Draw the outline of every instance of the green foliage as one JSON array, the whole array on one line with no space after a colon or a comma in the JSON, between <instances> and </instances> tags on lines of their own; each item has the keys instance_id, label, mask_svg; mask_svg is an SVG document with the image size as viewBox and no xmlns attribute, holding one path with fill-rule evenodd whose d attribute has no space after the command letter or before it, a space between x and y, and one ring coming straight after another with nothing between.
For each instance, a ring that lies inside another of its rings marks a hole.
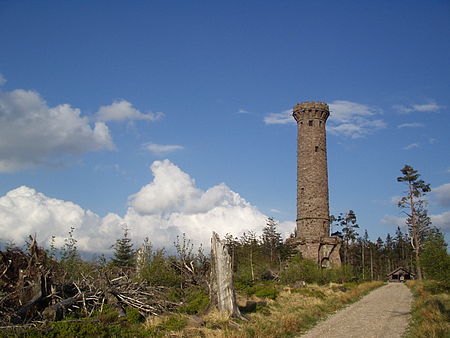
<instances>
[{"instance_id":1,"label":"green foliage","mask_svg":"<svg viewBox=\"0 0 450 338\"><path fill-rule=\"evenodd\" d=\"M292 284L298 281L304 281L310 283L314 283L325 284L331 282L344 283L354 278L354 271L352 266L348 264L342 264L340 268L324 269L320 268L313 260L303 259L301 255L297 255L290 261L286 269L281 272L281 282L288 284Z\"/></svg>"},{"instance_id":2,"label":"green foliage","mask_svg":"<svg viewBox=\"0 0 450 338\"><path fill-rule=\"evenodd\" d=\"M348 255L350 245L354 243L358 235L357 231L355 230L359 228L354 210L350 210L345 214L341 214L337 217L331 215L331 222L336 223L335 225L341 228L331 235L341 237L343 242L341 247L344 265L350 262Z\"/></svg>"},{"instance_id":3,"label":"green foliage","mask_svg":"<svg viewBox=\"0 0 450 338\"><path fill-rule=\"evenodd\" d=\"M81 320L77 321L60 321L51 323L49 328L45 330L36 330L39 332L38 337L47 337L52 338L61 337L131 337L144 337L149 336L149 332L137 326L128 326L123 323L103 324L95 320ZM19 336L30 337L28 330Z\"/></svg>"},{"instance_id":4,"label":"green foliage","mask_svg":"<svg viewBox=\"0 0 450 338\"><path fill-rule=\"evenodd\" d=\"M126 316L129 323L134 324L138 324L143 322L145 318L141 315L138 309L129 307L126 310Z\"/></svg>"},{"instance_id":5,"label":"green foliage","mask_svg":"<svg viewBox=\"0 0 450 338\"><path fill-rule=\"evenodd\" d=\"M209 296L202 288L198 287L192 287L184 290L183 305L179 307L178 311L181 313L191 314L195 314L202 313L207 307L210 301Z\"/></svg>"},{"instance_id":6,"label":"green foliage","mask_svg":"<svg viewBox=\"0 0 450 338\"><path fill-rule=\"evenodd\" d=\"M157 286L166 286L170 287L177 286L182 282L182 277L174 269L171 265L168 259L164 254L164 248L155 252L150 259L150 261L147 266L145 266L141 272L141 277L152 285Z\"/></svg>"},{"instance_id":7,"label":"green foliage","mask_svg":"<svg viewBox=\"0 0 450 338\"><path fill-rule=\"evenodd\" d=\"M269 258L271 264L278 262L281 258L282 248L283 241L281 235L277 230L278 223L271 217L267 219L266 227L263 228L263 233L261 237L262 243L261 242L263 251Z\"/></svg>"},{"instance_id":8,"label":"green foliage","mask_svg":"<svg viewBox=\"0 0 450 338\"><path fill-rule=\"evenodd\" d=\"M65 278L72 281L78 279L84 271L85 272L90 271L92 267L89 263L82 260L80 256L76 245L77 241L73 235L75 228L71 227L67 237L64 241L64 245L61 249L61 255L60 264L65 273Z\"/></svg>"},{"instance_id":9,"label":"green foliage","mask_svg":"<svg viewBox=\"0 0 450 338\"><path fill-rule=\"evenodd\" d=\"M281 272L281 281L284 283L291 284L297 281L303 281L311 283L317 281L319 277L319 269L317 263L314 262L308 259L304 259L299 255L295 255L289 263L287 268Z\"/></svg>"},{"instance_id":10,"label":"green foliage","mask_svg":"<svg viewBox=\"0 0 450 338\"><path fill-rule=\"evenodd\" d=\"M414 300L411 313L411 320L406 337L410 338L429 337L450 337L450 286L448 282L429 281L416 281L407 281L407 286L411 288L414 296Z\"/></svg>"},{"instance_id":11,"label":"green foliage","mask_svg":"<svg viewBox=\"0 0 450 338\"><path fill-rule=\"evenodd\" d=\"M276 299L279 293L278 289L273 285L256 285L252 287L255 297L266 298L274 300Z\"/></svg>"},{"instance_id":12,"label":"green foliage","mask_svg":"<svg viewBox=\"0 0 450 338\"><path fill-rule=\"evenodd\" d=\"M278 286L279 284L275 282L269 282L269 281L246 284L238 281L234 283L235 289L241 292L250 297L254 295L257 297L263 298L276 299L279 293Z\"/></svg>"},{"instance_id":13,"label":"green foliage","mask_svg":"<svg viewBox=\"0 0 450 338\"><path fill-rule=\"evenodd\" d=\"M433 295L442 294L446 294L450 295L450 284L447 280L445 281L423 281L423 287L424 291L428 292Z\"/></svg>"},{"instance_id":14,"label":"green foliage","mask_svg":"<svg viewBox=\"0 0 450 338\"><path fill-rule=\"evenodd\" d=\"M123 267L129 267L134 265L134 258L135 254L133 249L133 245L130 238L128 236L128 228L125 226L123 229L124 233L122 238L117 240L113 246L114 250L114 256L111 262L112 266Z\"/></svg>"},{"instance_id":15,"label":"green foliage","mask_svg":"<svg viewBox=\"0 0 450 338\"><path fill-rule=\"evenodd\" d=\"M185 327L187 326L187 319L183 317L179 316L170 316L164 321L156 327L157 331L163 331L168 332L179 331Z\"/></svg>"},{"instance_id":16,"label":"green foliage","mask_svg":"<svg viewBox=\"0 0 450 338\"><path fill-rule=\"evenodd\" d=\"M426 241L420 255L420 264L424 271L426 275L427 279L432 279L436 280L445 281L449 279L450 273L450 256L447 252L447 245L445 242L444 237L440 232L436 232L436 233L430 236Z\"/></svg>"}]
</instances>

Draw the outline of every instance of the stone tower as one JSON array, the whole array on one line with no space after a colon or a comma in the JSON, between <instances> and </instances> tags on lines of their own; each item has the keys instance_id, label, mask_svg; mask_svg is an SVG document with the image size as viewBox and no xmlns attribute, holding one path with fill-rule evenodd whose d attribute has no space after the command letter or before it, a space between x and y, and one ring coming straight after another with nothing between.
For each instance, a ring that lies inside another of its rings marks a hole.
<instances>
[{"instance_id":1,"label":"stone tower","mask_svg":"<svg viewBox=\"0 0 450 338\"><path fill-rule=\"evenodd\" d=\"M296 105L293 110L293 116L297 122L298 127L297 146L297 226L296 237L291 240L297 247L305 258L314 260L323 267L340 266L341 262L339 254L340 242L339 238L330 237L330 227L329 204L326 135L325 123L330 114L328 104L321 102L305 102Z\"/></svg>"}]
</instances>

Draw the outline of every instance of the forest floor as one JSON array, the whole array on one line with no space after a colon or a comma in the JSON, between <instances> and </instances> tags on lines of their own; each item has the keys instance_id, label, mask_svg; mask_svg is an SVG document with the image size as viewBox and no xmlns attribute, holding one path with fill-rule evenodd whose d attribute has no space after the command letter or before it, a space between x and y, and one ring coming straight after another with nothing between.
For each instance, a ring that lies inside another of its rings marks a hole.
<instances>
[{"instance_id":1,"label":"forest floor","mask_svg":"<svg viewBox=\"0 0 450 338\"><path fill-rule=\"evenodd\" d=\"M408 287L402 283L392 283L375 290L370 293L357 302L339 311L324 321L320 323L301 337L303 338L326 337L344 338L355 337L401 337L407 328L411 314L412 294Z\"/></svg>"}]
</instances>

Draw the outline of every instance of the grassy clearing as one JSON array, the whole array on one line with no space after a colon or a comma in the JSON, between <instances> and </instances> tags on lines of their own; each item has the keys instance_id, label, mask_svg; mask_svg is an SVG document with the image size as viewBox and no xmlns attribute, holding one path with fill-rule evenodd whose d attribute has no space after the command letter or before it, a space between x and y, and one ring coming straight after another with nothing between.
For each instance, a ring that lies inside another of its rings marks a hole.
<instances>
[{"instance_id":1,"label":"grassy clearing","mask_svg":"<svg viewBox=\"0 0 450 338\"><path fill-rule=\"evenodd\" d=\"M382 282L370 282L357 285L353 284L344 285L332 284L325 286L321 286L313 284L309 285L305 288L295 288L283 287L275 300L271 299L265 299L265 306L256 307L254 312L245 314L249 318L248 322L235 322L229 321L217 314L210 314L204 318L205 326L197 328L187 328L180 332L180 336L219 337L286 337L303 332L315 325L321 319L343 307L357 300L370 291L382 285ZM241 303L246 299L242 297L238 298ZM256 301L261 299L252 298Z\"/></svg>"},{"instance_id":2,"label":"grassy clearing","mask_svg":"<svg viewBox=\"0 0 450 338\"><path fill-rule=\"evenodd\" d=\"M408 338L429 337L450 337L450 282L424 281L408 281L407 284L413 292L414 297L414 301L412 309L412 316L410 326L407 335Z\"/></svg>"}]
</instances>

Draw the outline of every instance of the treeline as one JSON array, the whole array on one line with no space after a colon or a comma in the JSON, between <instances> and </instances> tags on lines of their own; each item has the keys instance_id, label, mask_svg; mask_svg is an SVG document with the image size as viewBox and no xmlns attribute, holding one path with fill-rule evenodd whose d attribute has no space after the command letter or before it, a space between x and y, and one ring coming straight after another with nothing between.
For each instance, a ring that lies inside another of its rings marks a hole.
<instances>
[{"instance_id":1,"label":"treeline","mask_svg":"<svg viewBox=\"0 0 450 338\"><path fill-rule=\"evenodd\" d=\"M398 227L392 236L389 232L385 238L378 237L375 241L369 239L369 235L366 229L362 236L358 232L359 228L354 211L350 210L349 212L334 219L337 223L334 225L341 228L332 234L342 238L341 257L342 262L353 267L353 272L356 278L360 280L385 280L387 275L395 269L399 267L403 267L414 273L417 277L417 264L415 252L410 234ZM450 273L450 263L443 234L436 228L428 226L427 231L422 232L421 240L422 244L419 259L419 264L423 271L424 278L437 279L442 279Z\"/></svg>"}]
</instances>

